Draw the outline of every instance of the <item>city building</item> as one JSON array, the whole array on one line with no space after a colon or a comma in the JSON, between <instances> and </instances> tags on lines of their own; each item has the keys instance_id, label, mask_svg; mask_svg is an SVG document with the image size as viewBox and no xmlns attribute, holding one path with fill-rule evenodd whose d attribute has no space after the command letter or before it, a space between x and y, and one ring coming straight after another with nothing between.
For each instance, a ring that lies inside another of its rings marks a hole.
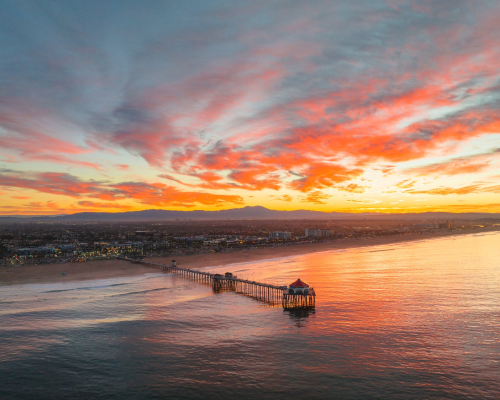
<instances>
[{"instance_id":1,"label":"city building","mask_svg":"<svg viewBox=\"0 0 500 400\"><path fill-rule=\"evenodd\" d=\"M415 228L422 229L431 229L438 228L438 224L436 223L428 222L426 223L415 223L414 226Z\"/></svg>"},{"instance_id":2,"label":"city building","mask_svg":"<svg viewBox=\"0 0 500 400\"><path fill-rule=\"evenodd\" d=\"M269 235L269 239L275 239L284 240L291 239L291 232L281 232L277 231L279 232L270 232Z\"/></svg>"},{"instance_id":3,"label":"city building","mask_svg":"<svg viewBox=\"0 0 500 400\"><path fill-rule=\"evenodd\" d=\"M306 227L305 232L305 236L308 237L325 237L333 235L331 234L333 233L329 230L313 229L307 229Z\"/></svg>"}]
</instances>

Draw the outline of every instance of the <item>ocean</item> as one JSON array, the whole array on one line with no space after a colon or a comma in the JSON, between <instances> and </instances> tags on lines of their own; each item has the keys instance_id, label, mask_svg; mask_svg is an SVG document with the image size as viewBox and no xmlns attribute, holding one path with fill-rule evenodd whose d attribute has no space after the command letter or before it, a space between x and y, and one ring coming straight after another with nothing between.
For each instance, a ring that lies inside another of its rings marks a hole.
<instances>
[{"instance_id":1,"label":"ocean","mask_svg":"<svg viewBox=\"0 0 500 400\"><path fill-rule=\"evenodd\" d=\"M315 311L288 312L232 292L214 293L210 287L152 269L150 273L140 276L55 284L0 286L0 399L199 399L293 399L496 399L500 398L500 232L425 240L344 250L337 250L263 261L208 268L212 272L234 272L238 277L278 284L288 284L299 278L314 287L317 295Z\"/></svg>"}]
</instances>

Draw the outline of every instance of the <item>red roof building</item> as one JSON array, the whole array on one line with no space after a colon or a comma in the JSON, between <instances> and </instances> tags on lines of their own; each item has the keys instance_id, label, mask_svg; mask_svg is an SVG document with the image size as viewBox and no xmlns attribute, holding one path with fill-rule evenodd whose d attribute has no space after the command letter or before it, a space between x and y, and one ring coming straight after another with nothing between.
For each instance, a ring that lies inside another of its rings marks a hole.
<instances>
[{"instance_id":1,"label":"red roof building","mask_svg":"<svg viewBox=\"0 0 500 400\"><path fill-rule=\"evenodd\" d=\"M310 286L307 283L303 282L299 279L297 279L294 283L290 283L290 287L303 288L307 288Z\"/></svg>"},{"instance_id":2,"label":"red roof building","mask_svg":"<svg viewBox=\"0 0 500 400\"><path fill-rule=\"evenodd\" d=\"M289 285L290 288L299 288L304 289L309 288L309 285L305 283L299 279L298 278L295 282Z\"/></svg>"}]
</instances>

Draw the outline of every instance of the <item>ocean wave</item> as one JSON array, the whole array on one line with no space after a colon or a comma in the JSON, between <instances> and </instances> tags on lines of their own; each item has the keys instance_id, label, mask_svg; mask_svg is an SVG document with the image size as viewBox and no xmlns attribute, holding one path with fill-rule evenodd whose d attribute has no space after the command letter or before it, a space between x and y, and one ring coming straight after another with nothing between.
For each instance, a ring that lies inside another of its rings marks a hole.
<instances>
[{"instance_id":1,"label":"ocean wave","mask_svg":"<svg viewBox=\"0 0 500 400\"><path fill-rule=\"evenodd\" d=\"M52 290L41 292L42 293L54 293L65 292L83 290L89 290L105 288L121 286L128 285L130 285L130 283L119 283L117 284L104 285L96 286L82 287L78 288L64 289L60 289Z\"/></svg>"},{"instance_id":2,"label":"ocean wave","mask_svg":"<svg viewBox=\"0 0 500 400\"><path fill-rule=\"evenodd\" d=\"M150 289L132 292L123 293L110 296L111 297L115 297L131 295L138 294L144 294L150 292L166 290L171 290L174 288L168 287L163 287L165 288L160 288Z\"/></svg>"}]
</instances>

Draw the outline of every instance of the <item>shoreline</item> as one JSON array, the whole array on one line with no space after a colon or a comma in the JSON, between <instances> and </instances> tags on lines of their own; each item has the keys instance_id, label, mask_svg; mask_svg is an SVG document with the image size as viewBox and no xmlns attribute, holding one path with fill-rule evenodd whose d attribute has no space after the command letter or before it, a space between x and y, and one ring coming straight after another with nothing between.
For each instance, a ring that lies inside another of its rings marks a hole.
<instances>
[{"instance_id":1,"label":"shoreline","mask_svg":"<svg viewBox=\"0 0 500 400\"><path fill-rule=\"evenodd\" d=\"M298 245L245 249L238 251L224 253L202 254L147 258L147 260L164 264L170 264L173 258L179 266L190 269L197 269L213 267L220 267L225 265L261 261L280 258L297 256L306 254L336 250L340 250L382 245L402 243L430 239L500 231L498 227L491 228L478 228L460 231L449 231L437 232L429 234L419 234L395 235L362 239L344 239L332 241L325 243L310 243Z\"/></svg>"},{"instance_id":2,"label":"shoreline","mask_svg":"<svg viewBox=\"0 0 500 400\"><path fill-rule=\"evenodd\" d=\"M232 252L160 257L152 257L147 260L169 265L174 258L178 265L184 268L197 269L222 266L232 264L252 262L303 255L312 253L400 243L439 238L500 231L500 227L478 228L460 231L446 231L427 234L412 234L369 238L365 239L344 239L321 243L245 249ZM135 276L157 272L157 270L124 260L115 259L89 262L4 267L0 268L0 287L5 286L44 283L60 283Z\"/></svg>"}]
</instances>

